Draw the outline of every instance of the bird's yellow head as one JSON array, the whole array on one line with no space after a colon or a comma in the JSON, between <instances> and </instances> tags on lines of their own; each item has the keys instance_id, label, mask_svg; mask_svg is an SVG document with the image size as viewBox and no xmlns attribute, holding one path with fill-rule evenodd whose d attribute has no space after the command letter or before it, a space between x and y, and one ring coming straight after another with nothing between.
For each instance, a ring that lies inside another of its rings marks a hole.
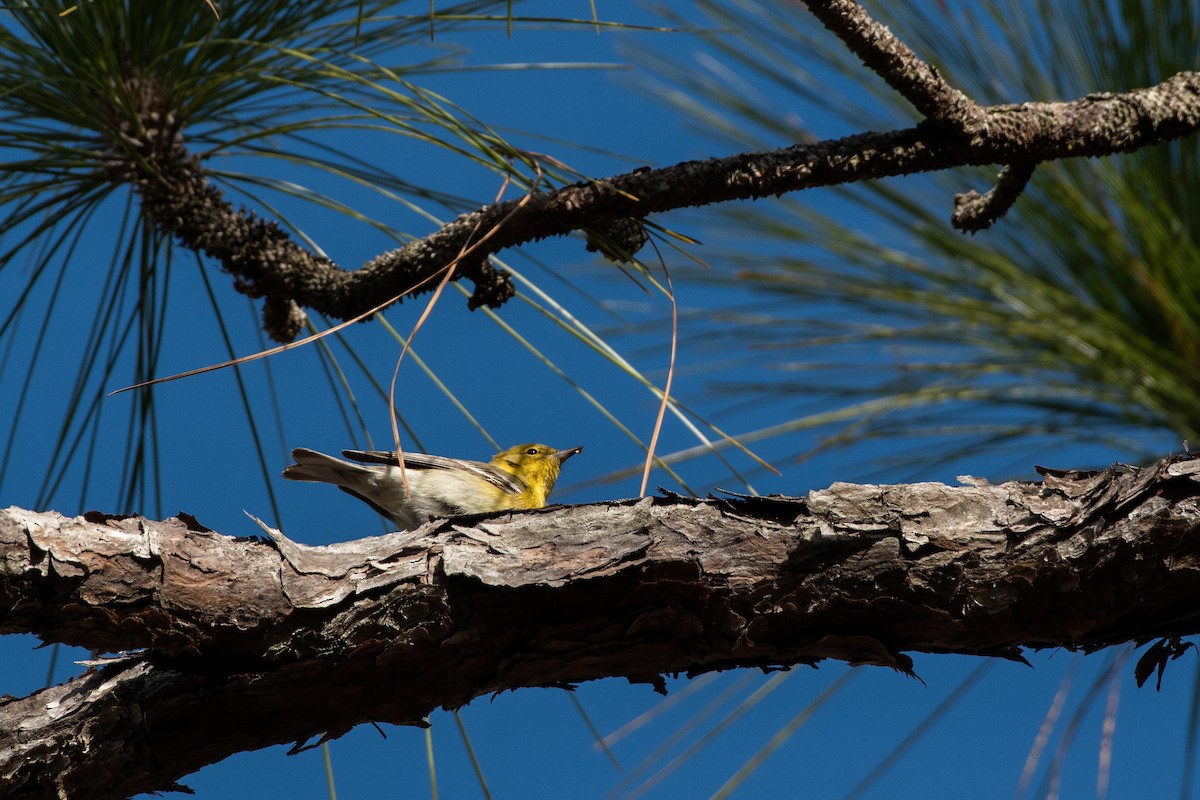
<instances>
[{"instance_id":1,"label":"bird's yellow head","mask_svg":"<svg viewBox=\"0 0 1200 800\"><path fill-rule=\"evenodd\" d=\"M544 444L528 443L512 447L495 455L490 462L492 466L509 473L520 479L527 488L522 494L522 503L520 507L537 508L544 506L551 491L560 473L562 463L582 450L581 446L558 451Z\"/></svg>"}]
</instances>

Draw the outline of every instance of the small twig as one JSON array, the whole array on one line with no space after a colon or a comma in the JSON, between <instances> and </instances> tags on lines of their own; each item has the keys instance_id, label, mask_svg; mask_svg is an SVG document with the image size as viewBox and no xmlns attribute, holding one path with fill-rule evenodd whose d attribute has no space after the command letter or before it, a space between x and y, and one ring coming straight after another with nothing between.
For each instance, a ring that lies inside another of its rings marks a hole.
<instances>
[{"instance_id":1,"label":"small twig","mask_svg":"<svg viewBox=\"0 0 1200 800\"><path fill-rule=\"evenodd\" d=\"M983 195L973 190L955 196L955 209L951 218L952 226L958 230L973 233L986 228L1004 215L1015 202L1022 192L1035 171L1035 164L1031 162L1006 165L1000 172L995 186Z\"/></svg>"}]
</instances>

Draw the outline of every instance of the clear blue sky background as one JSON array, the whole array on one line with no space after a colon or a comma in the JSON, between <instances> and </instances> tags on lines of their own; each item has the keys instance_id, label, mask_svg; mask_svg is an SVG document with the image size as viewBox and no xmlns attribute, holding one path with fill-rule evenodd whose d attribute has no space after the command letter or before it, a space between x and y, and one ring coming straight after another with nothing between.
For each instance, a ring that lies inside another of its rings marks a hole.
<instances>
[{"instance_id":1,"label":"clear blue sky background","mask_svg":"<svg viewBox=\"0 0 1200 800\"><path fill-rule=\"evenodd\" d=\"M829 664L780 675L718 674L693 691L684 679L670 682L674 704L612 746L622 772L601 753L565 691L534 689L475 701L460 713L495 798L606 797L615 788L629 793L644 780L621 781L680 730L684 741L655 759L651 772L663 767L756 692L770 693L644 796L707 797L826 688L849 674L849 680L734 796L842 797L901 743L913 743L863 797L1012 797L1035 734L1061 686L1069 694L1042 765L1053 758L1064 729L1077 724L1076 742L1064 753L1063 797L1094 796L1104 703L1119 701L1109 797L1173 796L1179 789L1191 668L1169 671L1163 693L1134 688L1128 652L1088 655L1051 652L1029 656L1035 666L915 653L917 680L888 670ZM660 165L725 153L639 85L630 54L651 48L694 59L700 45L688 34L549 29L518 23L509 39L501 29L440 35L436 46L469 45L471 63L589 62L613 67L448 74L421 80L528 149L546 152L597 178L644 164ZM417 339L417 349L502 444L532 439L587 448L568 468L555 499L580 503L636 495L638 481L577 485L638 461L638 451L579 397L452 292ZM235 536L256 534L244 511L271 516L233 383L224 372L169 384L158 389L164 476L162 508L143 510L150 515L188 511L210 527ZM625 355L661 381L670 333L663 300L648 297L571 241L544 242L528 250L540 265L513 255L513 264L591 323L619 334L615 307L630 321L653 323L643 332L620 339ZM430 793L424 731L363 726L329 745L339 798L424 797ZM294 445L336 451L355 442L332 404L314 355L301 350L272 359L271 370L283 410L278 428L264 431L268 458L280 469ZM256 798L281 792L298 799L327 797L320 749L287 758L280 747L228 759L184 780L202 798ZM650 395L514 301L501 312L647 439L657 406ZM283 509L281 524L298 541L320 544L382 531L375 515L330 488L274 481ZM197 270L184 258L177 261L161 375L219 361L226 357L203 304ZM397 400L430 452L485 459L492 450L411 363L404 366ZM378 139L347 137L343 146L399 163L410 178L488 203L497 188L496 177L425 149L380 148ZM664 702L648 688L612 679L581 686L576 697L605 736ZM361 227L298 205L289 209L326 252L343 265L356 265L393 245ZM440 798L482 797L453 716L439 712L430 719ZM782 478L754 477L758 491L800 494L836 480L861 479L863 452L845 451L797 467L781 462ZM48 440L43 427L25 423L16 434L14 461L35 466L9 470L0 488L3 505L35 506ZM0 641L0 690L21 696L45 683L50 655L27 636ZM1038 461L1079 467L1121 455L1073 450L1037 454L997 475L988 454L932 472L875 477L952 481L957 471L1004 479ZM677 394L706 414L718 414L725 404L704 394L710 353L702 339L688 338L680 350ZM69 475L49 506L70 514L93 508L110 511L116 479L98 477L80 497L79 475ZM317 186L420 236L433 227L360 189L322 179ZM73 376L42 364L29 391L48 425L55 425ZM389 377L398 349L377 325L360 325L348 333L380 380ZM253 313L225 276L209 268L222 307L241 317L237 353L256 350ZM714 289L677 280L680 303L687 309L727 306L748 299L736 286ZM91 313L96 273L82 253L63 305ZM385 406L352 374L374 444L387 447L389 433ZM597 3L603 19L658 25L657 17L624 0ZM683 470L694 489L736 485L720 466L696 462ZM744 407L717 420L733 432L772 422L759 407ZM127 393L104 402L115 449L134 396ZM919 738L920 725L983 665L987 669L940 721ZM696 215L680 214L659 221L706 241L713 234ZM525 13L589 15L585 2L526 4ZM821 136L844 133L781 97L779 113L797 113ZM50 352L75 353L80 329L56 327ZM406 333L423 304L409 301L386 315ZM667 421L663 451L694 444L678 424ZM55 681L77 672L70 662L87 654L64 650L58 654ZM268 392L261 366L245 370L252 392ZM804 447L793 442L762 447L768 459ZM12 270L0 275L0 297L20 283ZM287 163L259 164L254 168L292 178ZM533 413L513 411L515 398L538 397ZM1116 682L1096 682L1109 666L1122 657ZM5 390L0 412L10 416L16 398ZM689 721L711 705L718 710L695 727ZM590 304L575 288L609 305ZM20 379L0 373L6 389ZM671 485L660 472L651 481Z\"/></svg>"}]
</instances>

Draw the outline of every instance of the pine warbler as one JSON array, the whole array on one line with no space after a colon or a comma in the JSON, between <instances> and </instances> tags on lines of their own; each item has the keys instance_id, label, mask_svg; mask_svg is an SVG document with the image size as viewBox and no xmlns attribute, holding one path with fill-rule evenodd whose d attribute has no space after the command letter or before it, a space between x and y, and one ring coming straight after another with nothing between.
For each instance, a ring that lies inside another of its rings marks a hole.
<instances>
[{"instance_id":1,"label":"pine warbler","mask_svg":"<svg viewBox=\"0 0 1200 800\"><path fill-rule=\"evenodd\" d=\"M562 463L582 450L582 446L558 451L543 444L521 444L499 453L486 463L416 453L404 453L404 462L408 488L407 496L395 452L343 450L342 455L358 463L351 463L310 449L296 448L291 454L296 463L284 468L283 477L293 480L331 483L367 503L379 513L408 530L414 530L430 518L515 509L541 508L559 476Z\"/></svg>"}]
</instances>

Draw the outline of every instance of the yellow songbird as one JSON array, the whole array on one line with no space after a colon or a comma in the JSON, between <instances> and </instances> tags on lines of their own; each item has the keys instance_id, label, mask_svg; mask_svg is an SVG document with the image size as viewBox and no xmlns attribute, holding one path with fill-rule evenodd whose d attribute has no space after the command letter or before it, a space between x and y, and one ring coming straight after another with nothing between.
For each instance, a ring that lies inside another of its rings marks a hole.
<instances>
[{"instance_id":1,"label":"yellow songbird","mask_svg":"<svg viewBox=\"0 0 1200 800\"><path fill-rule=\"evenodd\" d=\"M431 518L505 510L538 508L544 506L566 460L582 450L581 446L563 450L533 443L514 446L496 455L487 463L416 453L403 453L408 490L407 494L395 452L346 450L341 453L356 464L305 448L296 448L291 454L296 463L284 468L283 477L293 480L330 483L372 506L376 511L407 530L415 529Z\"/></svg>"}]
</instances>

